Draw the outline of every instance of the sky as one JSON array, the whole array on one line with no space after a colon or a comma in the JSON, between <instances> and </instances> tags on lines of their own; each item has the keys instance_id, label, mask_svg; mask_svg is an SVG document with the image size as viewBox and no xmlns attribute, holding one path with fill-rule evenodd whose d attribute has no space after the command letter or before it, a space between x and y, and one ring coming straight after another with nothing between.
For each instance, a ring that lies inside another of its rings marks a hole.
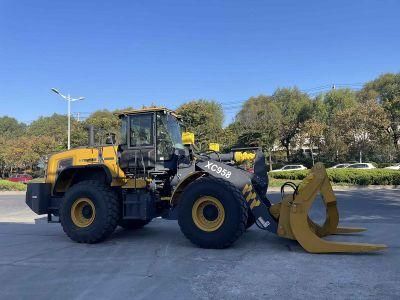
<instances>
[{"instance_id":1,"label":"sky","mask_svg":"<svg viewBox=\"0 0 400 300\"><path fill-rule=\"evenodd\" d=\"M67 109L65 101L49 90L54 87L75 97L84 96L85 100L72 103L72 111L84 117L98 109L114 109L154 104L175 108L187 101L201 98L221 102L226 115L225 126L232 120L243 102L251 96L272 94L276 88L296 86L305 91L315 93L335 84L356 88L383 73L400 71L400 0L377 1L342 1L254 0L240 1L228 0L108 1L0 0L0 116L7 115L28 123L40 116L47 116L56 113L65 114Z\"/></svg>"}]
</instances>

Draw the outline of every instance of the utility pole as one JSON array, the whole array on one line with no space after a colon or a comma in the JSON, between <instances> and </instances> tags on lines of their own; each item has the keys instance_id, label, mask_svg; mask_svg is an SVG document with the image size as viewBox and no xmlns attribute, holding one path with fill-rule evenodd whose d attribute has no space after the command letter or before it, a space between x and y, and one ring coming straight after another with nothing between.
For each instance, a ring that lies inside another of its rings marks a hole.
<instances>
[{"instance_id":1,"label":"utility pole","mask_svg":"<svg viewBox=\"0 0 400 300\"><path fill-rule=\"evenodd\" d=\"M85 99L84 97L74 98L73 98L68 94L69 95L64 95L60 93L57 89L53 88L52 87L52 91L60 96L68 102L68 150L70 149L71 137L71 102L75 102L76 101Z\"/></svg>"}]
</instances>

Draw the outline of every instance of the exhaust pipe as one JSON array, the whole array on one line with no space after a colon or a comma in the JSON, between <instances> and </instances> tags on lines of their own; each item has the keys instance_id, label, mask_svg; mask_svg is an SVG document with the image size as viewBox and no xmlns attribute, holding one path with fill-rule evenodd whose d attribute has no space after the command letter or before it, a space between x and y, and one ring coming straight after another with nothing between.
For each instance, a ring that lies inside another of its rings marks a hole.
<instances>
[{"instance_id":1,"label":"exhaust pipe","mask_svg":"<svg viewBox=\"0 0 400 300\"><path fill-rule=\"evenodd\" d=\"M95 145L95 140L94 127L93 125L89 125L88 128L88 146L90 147L94 147Z\"/></svg>"}]
</instances>

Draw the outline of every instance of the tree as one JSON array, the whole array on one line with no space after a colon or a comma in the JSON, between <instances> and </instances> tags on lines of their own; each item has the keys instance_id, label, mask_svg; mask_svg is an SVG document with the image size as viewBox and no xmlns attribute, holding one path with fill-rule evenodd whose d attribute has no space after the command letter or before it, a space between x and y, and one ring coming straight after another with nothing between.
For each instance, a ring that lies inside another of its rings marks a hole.
<instances>
[{"instance_id":1,"label":"tree","mask_svg":"<svg viewBox=\"0 0 400 300\"><path fill-rule=\"evenodd\" d=\"M12 118L7 116L3 116L5 117L0 117L0 134L2 137L13 138L21 136L25 131L27 126L23 123L19 123L15 118Z\"/></svg>"},{"instance_id":2,"label":"tree","mask_svg":"<svg viewBox=\"0 0 400 300\"><path fill-rule=\"evenodd\" d=\"M245 102L237 115L235 120L238 124L238 126L241 131L238 138L238 141L241 146L256 144L260 146L265 150L271 150L279 136L279 129L281 120L281 116L279 108L271 99L271 97L263 96L262 95L257 97L252 97Z\"/></svg>"},{"instance_id":3,"label":"tree","mask_svg":"<svg viewBox=\"0 0 400 300\"><path fill-rule=\"evenodd\" d=\"M38 136L52 136L56 142L56 146L54 150L58 150L59 151L67 149L67 115L52 114L54 115L47 117L40 117L36 120L31 123L28 130L29 135ZM72 119L72 123L74 123L74 119Z\"/></svg>"},{"instance_id":4,"label":"tree","mask_svg":"<svg viewBox=\"0 0 400 300\"><path fill-rule=\"evenodd\" d=\"M386 129L389 125L389 121L383 108L379 104L372 100L344 110L337 113L334 119L334 125L338 130L338 134L348 147L348 153L354 158L359 156L359 153L363 153L370 156L380 148L381 148L388 133Z\"/></svg>"},{"instance_id":5,"label":"tree","mask_svg":"<svg viewBox=\"0 0 400 300\"><path fill-rule=\"evenodd\" d=\"M359 98L361 102L367 102L373 100L382 105L386 112L388 116L390 122L389 127L392 138L392 141L397 151L400 150L399 142L400 140L400 73L394 74L389 73L382 75L376 79L367 83L359 93Z\"/></svg>"},{"instance_id":6,"label":"tree","mask_svg":"<svg viewBox=\"0 0 400 300\"><path fill-rule=\"evenodd\" d=\"M222 147L221 151L230 151L230 149L238 145L237 141L242 129L238 123L237 122L233 122L223 129L219 138L219 142L221 143Z\"/></svg>"},{"instance_id":7,"label":"tree","mask_svg":"<svg viewBox=\"0 0 400 300\"><path fill-rule=\"evenodd\" d=\"M319 121L317 117L315 117L304 122L302 126L302 132L304 136L307 140L309 145L313 166L315 162L314 155L314 148L316 147L320 150L324 140L324 134L327 127L327 126L324 122Z\"/></svg>"},{"instance_id":8,"label":"tree","mask_svg":"<svg viewBox=\"0 0 400 300\"><path fill-rule=\"evenodd\" d=\"M53 138L55 142L54 148L49 150L49 152L58 151L62 151L67 149L68 129L68 119L66 115L54 114L52 116L46 117L40 117L29 125L28 130L28 134L34 136L38 137L43 136L49 136ZM72 147L80 146L84 145L87 136L84 124L71 117L71 143Z\"/></svg>"},{"instance_id":9,"label":"tree","mask_svg":"<svg viewBox=\"0 0 400 300\"><path fill-rule=\"evenodd\" d=\"M312 107L311 111L312 119L319 121L321 123L327 123L328 117L328 109L326 103L325 103L322 95L318 96L312 101Z\"/></svg>"},{"instance_id":10,"label":"tree","mask_svg":"<svg viewBox=\"0 0 400 300\"><path fill-rule=\"evenodd\" d=\"M327 118L328 124L335 114L346 109L354 107L357 105L357 100L355 92L349 89L334 89L325 94L321 96L325 105L326 109Z\"/></svg>"},{"instance_id":11,"label":"tree","mask_svg":"<svg viewBox=\"0 0 400 300\"><path fill-rule=\"evenodd\" d=\"M223 120L224 116L221 105L214 101L210 101L202 99L191 101L180 106L176 111L182 118L187 130L195 133L196 143L202 149L207 149L209 142L219 142L223 139L221 137Z\"/></svg>"},{"instance_id":12,"label":"tree","mask_svg":"<svg viewBox=\"0 0 400 300\"><path fill-rule=\"evenodd\" d=\"M269 151L270 168L272 169L272 150L279 136L279 130L281 122L281 115L278 106L272 101L271 97L261 95L257 97L251 97L243 104L242 108L236 116L235 120L237 131L237 144L240 146L249 146L253 145L262 147L263 151Z\"/></svg>"},{"instance_id":13,"label":"tree","mask_svg":"<svg viewBox=\"0 0 400 300\"><path fill-rule=\"evenodd\" d=\"M345 160L344 154L348 152L349 148L347 144L343 140L341 131L336 126L336 118L337 114L344 110L356 107L358 103L355 92L349 89L335 89L317 96L313 104L313 122L307 125L305 130L308 131L313 130L312 127L318 131L323 127L323 141L325 142L318 146L321 151L320 154L330 161L335 160ZM308 135L313 135L310 131ZM321 124L315 124L316 121ZM325 127L321 125L325 123Z\"/></svg>"},{"instance_id":14,"label":"tree","mask_svg":"<svg viewBox=\"0 0 400 300\"><path fill-rule=\"evenodd\" d=\"M111 112L107 110L100 110L93 113L88 117L86 121L86 125L90 125L94 126L96 134L96 139L100 144L104 144L108 133L114 133L119 138L120 132L120 121L118 117L115 112Z\"/></svg>"},{"instance_id":15,"label":"tree","mask_svg":"<svg viewBox=\"0 0 400 300\"><path fill-rule=\"evenodd\" d=\"M3 178L5 175L6 167L7 167L5 159L6 155L6 143L7 139L4 136L0 136L0 178Z\"/></svg>"},{"instance_id":16,"label":"tree","mask_svg":"<svg viewBox=\"0 0 400 300\"><path fill-rule=\"evenodd\" d=\"M311 100L307 94L303 93L297 88L283 88L281 89L277 89L272 96L273 101L278 107L282 116L280 124L280 141L283 147L285 147L287 155L287 159L290 160L290 151L291 143L296 134L299 132L301 124L310 118L312 114L312 104Z\"/></svg>"}]
</instances>

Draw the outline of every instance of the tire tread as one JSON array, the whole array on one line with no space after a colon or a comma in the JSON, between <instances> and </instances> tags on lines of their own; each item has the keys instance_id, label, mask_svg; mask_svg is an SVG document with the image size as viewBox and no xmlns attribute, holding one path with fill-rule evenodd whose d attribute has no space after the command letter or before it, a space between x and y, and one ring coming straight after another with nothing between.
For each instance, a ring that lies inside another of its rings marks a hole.
<instances>
[{"instance_id":1,"label":"tire tread","mask_svg":"<svg viewBox=\"0 0 400 300\"><path fill-rule=\"evenodd\" d=\"M201 180L211 183L216 183L221 186L221 190L224 186L227 191L231 192L233 196L232 201L237 201L239 205L240 209L240 213L241 217L238 225L235 234L231 236L228 240L223 243L218 244L214 242L209 244L200 243L193 232L189 230L186 226L181 226L184 224L179 223L182 233L193 243L202 248L208 248L221 249L226 248L230 246L243 234L246 229L247 220L248 216L248 209L243 196L241 192L230 182L226 180L220 178L209 176L207 176L197 180ZM186 189L190 189L190 184ZM197 182L196 179L193 183ZM181 200L184 201L184 199Z\"/></svg>"},{"instance_id":2,"label":"tire tread","mask_svg":"<svg viewBox=\"0 0 400 300\"><path fill-rule=\"evenodd\" d=\"M111 188L100 182L95 180L87 180L79 182L72 187L71 188L87 187L90 186L94 188L100 192L103 196L107 205L107 214L105 224L100 232L95 235L87 236L80 236L77 232L69 230L62 221L61 223L64 232L73 240L80 243L87 243L91 244L100 242L104 240L113 233L118 223L120 217L120 213L118 197L117 195ZM63 209L63 205L61 205L60 215L64 214ZM68 190L66 194L68 194Z\"/></svg>"}]
</instances>

